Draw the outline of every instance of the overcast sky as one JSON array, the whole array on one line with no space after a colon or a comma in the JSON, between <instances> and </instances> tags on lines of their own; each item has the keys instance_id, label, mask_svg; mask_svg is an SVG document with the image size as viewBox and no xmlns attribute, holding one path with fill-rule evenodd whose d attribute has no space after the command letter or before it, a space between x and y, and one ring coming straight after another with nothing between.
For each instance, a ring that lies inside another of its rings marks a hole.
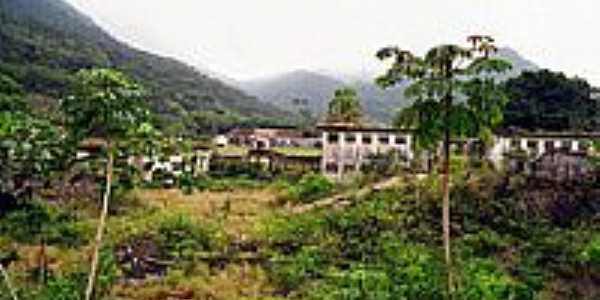
<instances>
[{"instance_id":1,"label":"overcast sky","mask_svg":"<svg viewBox=\"0 0 600 300\"><path fill-rule=\"evenodd\" d=\"M541 66L586 78L595 85L600 85L600 2L596 0L452 0L251 0L67 0L95 19L97 23L119 38L135 46L160 54L176 57L194 65L201 66L235 79L262 77L297 69L324 70L336 73L371 74L383 65L374 58L375 51L382 46L397 45L421 53L431 46L443 43L462 43L467 35L484 33L494 36L500 46L509 46Z\"/></svg>"}]
</instances>

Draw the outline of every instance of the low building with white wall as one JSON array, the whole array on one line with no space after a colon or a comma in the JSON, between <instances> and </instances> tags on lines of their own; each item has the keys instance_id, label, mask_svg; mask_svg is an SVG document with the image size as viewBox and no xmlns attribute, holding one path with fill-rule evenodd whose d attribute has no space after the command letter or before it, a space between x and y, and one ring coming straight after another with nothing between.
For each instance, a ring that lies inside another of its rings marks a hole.
<instances>
[{"instance_id":1,"label":"low building with white wall","mask_svg":"<svg viewBox=\"0 0 600 300\"><path fill-rule=\"evenodd\" d=\"M317 127L321 131L322 147L321 171L325 174L333 177L342 178L345 174L359 172L364 164L374 155L395 152L409 161L414 158L413 143L413 135L408 131L404 131L396 129L385 128L365 127L347 123L339 123L335 124L324 124Z\"/></svg>"},{"instance_id":2,"label":"low building with white wall","mask_svg":"<svg viewBox=\"0 0 600 300\"><path fill-rule=\"evenodd\" d=\"M488 151L487 155L488 159L498 166L502 164L504 160L512 154L519 153L525 155L532 160L536 160L549 152L560 150L566 153L579 154L587 154L591 150L593 141L600 138L600 132L520 132L511 134L496 135L494 144Z\"/></svg>"}]
</instances>

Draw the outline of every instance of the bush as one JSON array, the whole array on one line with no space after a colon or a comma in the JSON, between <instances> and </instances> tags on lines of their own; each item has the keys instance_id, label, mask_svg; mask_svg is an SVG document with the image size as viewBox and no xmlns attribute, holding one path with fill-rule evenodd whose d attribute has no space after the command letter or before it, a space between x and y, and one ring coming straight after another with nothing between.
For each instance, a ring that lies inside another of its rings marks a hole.
<instances>
[{"instance_id":1,"label":"bush","mask_svg":"<svg viewBox=\"0 0 600 300\"><path fill-rule=\"evenodd\" d=\"M83 298L82 292L85 287L85 274L81 273L77 273L75 274L71 274L67 276L51 276L45 288L33 299L38 300L79 300Z\"/></svg>"},{"instance_id":2,"label":"bush","mask_svg":"<svg viewBox=\"0 0 600 300\"><path fill-rule=\"evenodd\" d=\"M21 208L8 213L0 219L0 234L22 243L30 243L40 241L44 238L50 246L53 244L74 247L86 244L93 230L88 224L78 221L76 217L71 214L56 207L40 202L35 201L27 204Z\"/></svg>"},{"instance_id":3,"label":"bush","mask_svg":"<svg viewBox=\"0 0 600 300\"><path fill-rule=\"evenodd\" d=\"M318 247L311 246L307 246L300 249L298 252L291 256L277 256L271 260L275 263L274 264L271 269L271 279L281 288L287 293L288 292L298 288L305 282L323 277L322 273L326 271L325 257Z\"/></svg>"},{"instance_id":4,"label":"bush","mask_svg":"<svg viewBox=\"0 0 600 300\"><path fill-rule=\"evenodd\" d=\"M335 187L333 183L325 177L321 175L313 173L305 174L295 185L293 185L288 189L284 199L296 203L311 203L332 193Z\"/></svg>"},{"instance_id":5,"label":"bush","mask_svg":"<svg viewBox=\"0 0 600 300\"><path fill-rule=\"evenodd\" d=\"M595 235L587 244L579 255L579 259L581 262L593 265L600 267L600 234Z\"/></svg>"},{"instance_id":6,"label":"bush","mask_svg":"<svg viewBox=\"0 0 600 300\"><path fill-rule=\"evenodd\" d=\"M474 259L467 262L463 267L463 284L459 290L459 299L470 300L478 300L482 299L491 300L502 300L506 299L525 300L533 300L535 295L534 291L527 286L517 281L501 270L494 261L487 259Z\"/></svg>"},{"instance_id":7,"label":"bush","mask_svg":"<svg viewBox=\"0 0 600 300\"><path fill-rule=\"evenodd\" d=\"M157 232L158 241L162 249L166 250L170 257L181 258L188 257L198 251L207 251L213 249L214 243L211 230L205 225L195 221L190 217L179 213L178 215L170 216L160 221Z\"/></svg>"}]
</instances>

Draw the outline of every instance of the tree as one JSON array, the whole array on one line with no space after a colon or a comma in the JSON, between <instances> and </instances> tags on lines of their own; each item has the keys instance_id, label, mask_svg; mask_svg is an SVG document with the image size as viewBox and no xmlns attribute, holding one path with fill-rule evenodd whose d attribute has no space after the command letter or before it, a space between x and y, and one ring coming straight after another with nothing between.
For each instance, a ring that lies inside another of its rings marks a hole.
<instances>
[{"instance_id":1,"label":"tree","mask_svg":"<svg viewBox=\"0 0 600 300\"><path fill-rule=\"evenodd\" d=\"M490 56L496 51L493 38L486 36L472 36L467 39L473 44L469 47L455 45L443 45L432 48L422 58L397 47L387 47L377 51L377 57L381 60L392 59L392 65L385 74L377 78L376 82L385 89L407 80L411 82L405 93L414 103L400 113L397 120L397 126L414 129L417 146L436 150L441 140L443 147L443 161L441 177L443 191L442 216L444 251L448 277L448 295L453 295L452 264L450 242L450 193L449 189L450 171L450 142L452 137L471 136L479 136L485 141L490 141L492 137L492 128L502 121L502 108L508 100L497 84L493 75L507 71L511 68L510 63Z\"/></svg>"},{"instance_id":2,"label":"tree","mask_svg":"<svg viewBox=\"0 0 600 300\"><path fill-rule=\"evenodd\" d=\"M50 172L57 168L60 160L62 150L61 139L61 133L58 127L48 120L33 115L24 99L24 94L20 85L9 77L0 73L0 192L10 193L17 197L27 190L31 191L31 182L44 182L49 178Z\"/></svg>"},{"instance_id":3,"label":"tree","mask_svg":"<svg viewBox=\"0 0 600 300\"><path fill-rule=\"evenodd\" d=\"M362 115L362 111L356 91L350 88L343 88L335 91L334 98L330 101L327 112L326 121L333 123L337 122L350 123L361 123Z\"/></svg>"},{"instance_id":4,"label":"tree","mask_svg":"<svg viewBox=\"0 0 600 300\"><path fill-rule=\"evenodd\" d=\"M568 78L562 73L553 72L548 70L542 70L534 72L524 72L518 77L510 79L505 83L506 92L511 99L504 112L505 117L503 125L505 129L513 128L527 130L543 130L552 131L575 130L596 130L600 120L598 114L598 100L593 99L594 90L585 80L578 78Z\"/></svg>"},{"instance_id":5,"label":"tree","mask_svg":"<svg viewBox=\"0 0 600 300\"><path fill-rule=\"evenodd\" d=\"M92 69L80 71L76 74L71 96L64 99L61 104L61 108L65 116L65 120L75 141L78 142L86 138L101 138L105 143L106 156L105 185L101 213L95 240L91 268L85 293L85 300L91 299L97 274L99 250L101 246L107 215L112 183L116 142L121 141L130 136L149 115L143 100L143 91L141 87L131 81L122 73L107 69Z\"/></svg>"}]
</instances>

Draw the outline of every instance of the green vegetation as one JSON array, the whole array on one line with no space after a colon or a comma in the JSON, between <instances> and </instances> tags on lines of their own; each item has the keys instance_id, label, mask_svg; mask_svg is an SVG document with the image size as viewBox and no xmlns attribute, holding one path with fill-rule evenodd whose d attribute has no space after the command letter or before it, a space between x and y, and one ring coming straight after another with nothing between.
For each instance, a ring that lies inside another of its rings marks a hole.
<instances>
[{"instance_id":1,"label":"green vegetation","mask_svg":"<svg viewBox=\"0 0 600 300\"><path fill-rule=\"evenodd\" d=\"M344 88L335 91L333 99L329 103L326 117L326 121L332 123L351 123L360 124L362 121L363 115L361 106L356 91L350 88Z\"/></svg>"},{"instance_id":2,"label":"green vegetation","mask_svg":"<svg viewBox=\"0 0 600 300\"><path fill-rule=\"evenodd\" d=\"M498 50L494 45L494 39L488 36L470 36L467 40L473 44L470 48L457 45L442 45L431 49L422 57L416 56L409 51L394 47L384 48L377 52L377 57L382 60L391 59L393 63L387 73L377 78L377 83L385 89L407 81L412 81L405 92L406 96L414 100L413 104L399 113L396 125L401 128L414 130L415 145L436 152L441 142L443 151L442 170L441 178L443 182L443 201L442 216L445 256L448 282L447 289L451 294L454 287L452 279L452 265L450 243L451 230L450 225L450 145L451 139L463 137L479 137L485 144L493 141L493 129L501 123L503 109L508 99L493 76L509 71L512 65L508 62L490 55Z\"/></svg>"},{"instance_id":3,"label":"green vegetation","mask_svg":"<svg viewBox=\"0 0 600 300\"><path fill-rule=\"evenodd\" d=\"M556 131L570 130L574 131L585 130L597 130L600 120L598 113L599 104L597 99L592 98L593 89L588 82L580 78L568 78L564 74L545 70L534 72L525 72L518 77L508 80L505 84L505 88L511 100L504 111L505 118L503 126L506 129L514 129Z\"/></svg>"},{"instance_id":4,"label":"green vegetation","mask_svg":"<svg viewBox=\"0 0 600 300\"><path fill-rule=\"evenodd\" d=\"M330 195L334 191L335 185L323 175L311 173L307 173L301 177L299 181L290 185L285 189L284 194L283 201L289 201L293 203L310 203Z\"/></svg>"},{"instance_id":5,"label":"green vegetation","mask_svg":"<svg viewBox=\"0 0 600 300\"><path fill-rule=\"evenodd\" d=\"M391 69L377 81L382 87L400 86L415 103L400 114L397 125L415 129L419 146L435 149L444 140L443 182L436 170L424 177L411 175L398 155L374 155L362 175L345 182L333 182L321 174L270 169L259 163L229 159L247 154L246 148L231 146L219 149L208 174L198 175L186 171L167 188L163 181L139 185L137 170L123 162L129 155L144 154L160 158L179 151L188 152L196 145L178 137L199 137L239 125L268 124L274 117L283 122L289 116L174 61L134 50L111 38L63 2L54 0L0 0L0 274L0 300L26 299L39 300L140 300L157 299L275 300L292 299L349 300L419 299L512 300L600 299L600 186L596 181L556 183L545 179L504 173L481 159L450 158L450 138L479 136L486 142L506 111L505 128L560 130L594 129L598 120L591 87L585 81L546 71L526 73L499 88L497 80L510 64L490 56L495 49L490 37L472 36L473 49L452 45L437 46L421 58L399 48L384 48L378 58L394 60ZM329 121L360 122L362 115L357 93L350 89L337 90L329 107ZM74 159L75 149L89 138L95 138L96 158L83 163ZM317 148L274 148L280 154L313 157L321 153ZM308 114L307 99L297 99L297 106ZM514 100L505 110L506 93ZM149 114L147 104L162 118Z\"/></svg>"},{"instance_id":6,"label":"green vegetation","mask_svg":"<svg viewBox=\"0 0 600 300\"><path fill-rule=\"evenodd\" d=\"M432 176L422 181L414 181L400 189L377 192L340 211L322 210L291 217L284 215L266 220L264 233L275 253L270 274L283 293L294 299L397 299L398 295L411 299L444 299L446 294L441 239L437 233L441 225L438 220L440 205L438 188ZM552 213L552 200L543 208L536 205L530 197L534 188L520 184L508 187L502 179L503 175L486 169L471 169L467 177L455 178L452 197L461 200L452 203L453 216L456 287L454 298L459 299L592 299L600 292L588 279L599 275L598 265L591 257L596 257L598 228L593 216L598 214L597 208L584 208L565 226Z\"/></svg>"}]
</instances>

